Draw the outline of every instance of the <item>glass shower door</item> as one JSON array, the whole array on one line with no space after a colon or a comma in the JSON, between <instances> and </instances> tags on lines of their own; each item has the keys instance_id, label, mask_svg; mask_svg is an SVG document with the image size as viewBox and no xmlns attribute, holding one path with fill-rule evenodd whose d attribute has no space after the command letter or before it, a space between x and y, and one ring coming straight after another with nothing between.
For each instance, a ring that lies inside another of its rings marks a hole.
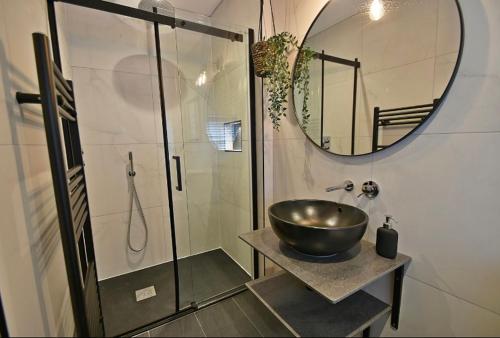
<instances>
[{"instance_id":1,"label":"glass shower door","mask_svg":"<svg viewBox=\"0 0 500 338\"><path fill-rule=\"evenodd\" d=\"M243 34L245 41L239 42L181 29L177 30L178 73L182 124L182 154L177 154L183 158L187 214L187 227L176 226L178 237L189 238L189 243L178 245L178 253L189 245L189 252L179 255L181 295L181 300L199 303L215 298L239 287L250 280L252 263L251 249L240 240L238 235L252 230L251 207L251 170L249 132L249 90L248 35L243 29L232 27L224 29ZM211 25L206 17L185 18ZM176 13L184 18L185 13Z\"/></svg>"}]
</instances>

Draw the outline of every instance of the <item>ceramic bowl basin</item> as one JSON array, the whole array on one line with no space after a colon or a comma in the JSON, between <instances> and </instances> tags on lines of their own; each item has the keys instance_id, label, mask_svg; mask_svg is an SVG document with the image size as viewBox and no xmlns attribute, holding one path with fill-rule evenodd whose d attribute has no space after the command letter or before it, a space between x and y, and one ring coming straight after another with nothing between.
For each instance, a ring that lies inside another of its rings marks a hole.
<instances>
[{"instance_id":1,"label":"ceramic bowl basin","mask_svg":"<svg viewBox=\"0 0 500 338\"><path fill-rule=\"evenodd\" d=\"M331 256L352 249L362 238L366 232L369 216L363 211L355 207L330 201L318 200L291 200L277 203L269 207L268 212L272 227L277 236L284 242L301 253L314 256Z\"/></svg>"}]
</instances>

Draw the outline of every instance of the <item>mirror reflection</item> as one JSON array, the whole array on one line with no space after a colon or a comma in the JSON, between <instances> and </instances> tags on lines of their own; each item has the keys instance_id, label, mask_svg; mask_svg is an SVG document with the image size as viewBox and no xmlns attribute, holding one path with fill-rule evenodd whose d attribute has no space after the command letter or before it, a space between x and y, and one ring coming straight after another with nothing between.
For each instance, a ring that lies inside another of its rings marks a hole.
<instances>
[{"instance_id":1,"label":"mirror reflection","mask_svg":"<svg viewBox=\"0 0 500 338\"><path fill-rule=\"evenodd\" d=\"M294 88L295 110L299 123L304 131L315 144L330 152L341 155L362 155L385 149L411 133L436 110L452 81L461 50L461 21L458 3L454 0L336 0L328 3L310 28L302 45L312 49L316 54L310 65L310 78L308 105L309 116L306 122L303 118L304 95Z\"/></svg>"}]
</instances>

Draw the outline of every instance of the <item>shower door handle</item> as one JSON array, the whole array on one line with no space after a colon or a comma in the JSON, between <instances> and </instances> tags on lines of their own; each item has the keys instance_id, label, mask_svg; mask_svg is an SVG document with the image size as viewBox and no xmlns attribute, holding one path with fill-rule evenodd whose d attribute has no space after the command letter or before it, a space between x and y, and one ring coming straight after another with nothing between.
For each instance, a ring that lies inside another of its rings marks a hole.
<instances>
[{"instance_id":1,"label":"shower door handle","mask_svg":"<svg viewBox=\"0 0 500 338\"><path fill-rule=\"evenodd\" d=\"M181 163L181 159L180 156L173 156L173 158L176 162L177 180L177 184L176 189L177 191L181 191L183 190L182 181Z\"/></svg>"}]
</instances>

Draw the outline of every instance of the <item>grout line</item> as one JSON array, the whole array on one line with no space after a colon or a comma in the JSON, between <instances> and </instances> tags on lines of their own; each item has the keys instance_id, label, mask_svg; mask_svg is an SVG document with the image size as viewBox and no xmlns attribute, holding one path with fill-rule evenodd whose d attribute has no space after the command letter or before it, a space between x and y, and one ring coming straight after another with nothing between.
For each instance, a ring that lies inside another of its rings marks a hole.
<instances>
[{"instance_id":1,"label":"grout line","mask_svg":"<svg viewBox=\"0 0 500 338\"><path fill-rule=\"evenodd\" d=\"M145 142L139 143L141 142L137 143L88 143L82 144L82 146L89 147L107 146L111 147L130 146L162 146L165 144L161 142ZM182 142L168 142L169 146L177 145L181 145L184 143ZM34 144L32 145L36 145L38 144ZM42 145L44 144L39 144Z\"/></svg>"},{"instance_id":2,"label":"grout line","mask_svg":"<svg viewBox=\"0 0 500 338\"><path fill-rule=\"evenodd\" d=\"M220 9L224 1L225 0L219 0L219 2L208 16L208 18L212 19L213 15Z\"/></svg>"},{"instance_id":3,"label":"grout line","mask_svg":"<svg viewBox=\"0 0 500 338\"><path fill-rule=\"evenodd\" d=\"M79 66L71 65L71 69L76 69L105 72L116 73L121 73L125 74L142 76L146 77L146 76L158 78L158 74L156 73L149 73L137 72L122 70L108 69L95 67L85 66ZM171 75L163 75L163 79L164 78L168 79L177 78L177 76ZM151 68L151 66L148 62L148 68ZM152 56L150 57L156 59L156 56Z\"/></svg>"},{"instance_id":4,"label":"grout line","mask_svg":"<svg viewBox=\"0 0 500 338\"><path fill-rule=\"evenodd\" d=\"M135 143L84 143L81 145L86 146L117 146L115 147L124 146L134 146L153 145L161 145L164 143L152 142L139 142Z\"/></svg>"},{"instance_id":5,"label":"grout line","mask_svg":"<svg viewBox=\"0 0 500 338\"><path fill-rule=\"evenodd\" d=\"M48 144L6 144L0 143L0 147L45 147L46 149L47 145Z\"/></svg>"},{"instance_id":6,"label":"grout line","mask_svg":"<svg viewBox=\"0 0 500 338\"><path fill-rule=\"evenodd\" d=\"M130 210L125 210L127 211L109 213L107 214L97 215L93 215L90 217L95 219L97 218L101 218L109 216L115 216L123 214L127 214L129 211ZM149 210L163 208L163 206L162 204L160 205L145 207L141 208L144 210ZM139 209L137 207L132 209L134 210L134 211Z\"/></svg>"},{"instance_id":7,"label":"grout line","mask_svg":"<svg viewBox=\"0 0 500 338\"><path fill-rule=\"evenodd\" d=\"M456 135L475 134L499 134L500 132L500 131L463 131L461 132L434 132L426 133L426 132L414 134L417 136L426 135Z\"/></svg>"},{"instance_id":8,"label":"grout line","mask_svg":"<svg viewBox=\"0 0 500 338\"><path fill-rule=\"evenodd\" d=\"M453 135L474 134L500 134L500 130L497 131L493 130L491 131L470 131L448 132L431 132L415 133L414 135L418 136L425 135ZM284 143L287 141L301 141L305 140L301 137L293 137L285 138L287 137L283 138L267 139L263 142L267 143L272 142L280 143Z\"/></svg>"},{"instance_id":9,"label":"grout line","mask_svg":"<svg viewBox=\"0 0 500 338\"><path fill-rule=\"evenodd\" d=\"M260 335L262 337L264 337L263 333L262 333L249 317L239 304L233 296L231 299L234 303L235 303L237 307L244 316L256 330Z\"/></svg>"},{"instance_id":10,"label":"grout line","mask_svg":"<svg viewBox=\"0 0 500 338\"><path fill-rule=\"evenodd\" d=\"M412 279L427 286L444 293L452 297L479 308L495 315L500 316L500 313L490 309L471 301L457 295L455 295L449 292L419 279L408 274L407 277Z\"/></svg>"},{"instance_id":11,"label":"grout line","mask_svg":"<svg viewBox=\"0 0 500 338\"><path fill-rule=\"evenodd\" d=\"M193 313L196 320L198 324L201 329L204 336L204 337L208 337L204 329L202 324L197 315L197 312Z\"/></svg>"}]
</instances>

